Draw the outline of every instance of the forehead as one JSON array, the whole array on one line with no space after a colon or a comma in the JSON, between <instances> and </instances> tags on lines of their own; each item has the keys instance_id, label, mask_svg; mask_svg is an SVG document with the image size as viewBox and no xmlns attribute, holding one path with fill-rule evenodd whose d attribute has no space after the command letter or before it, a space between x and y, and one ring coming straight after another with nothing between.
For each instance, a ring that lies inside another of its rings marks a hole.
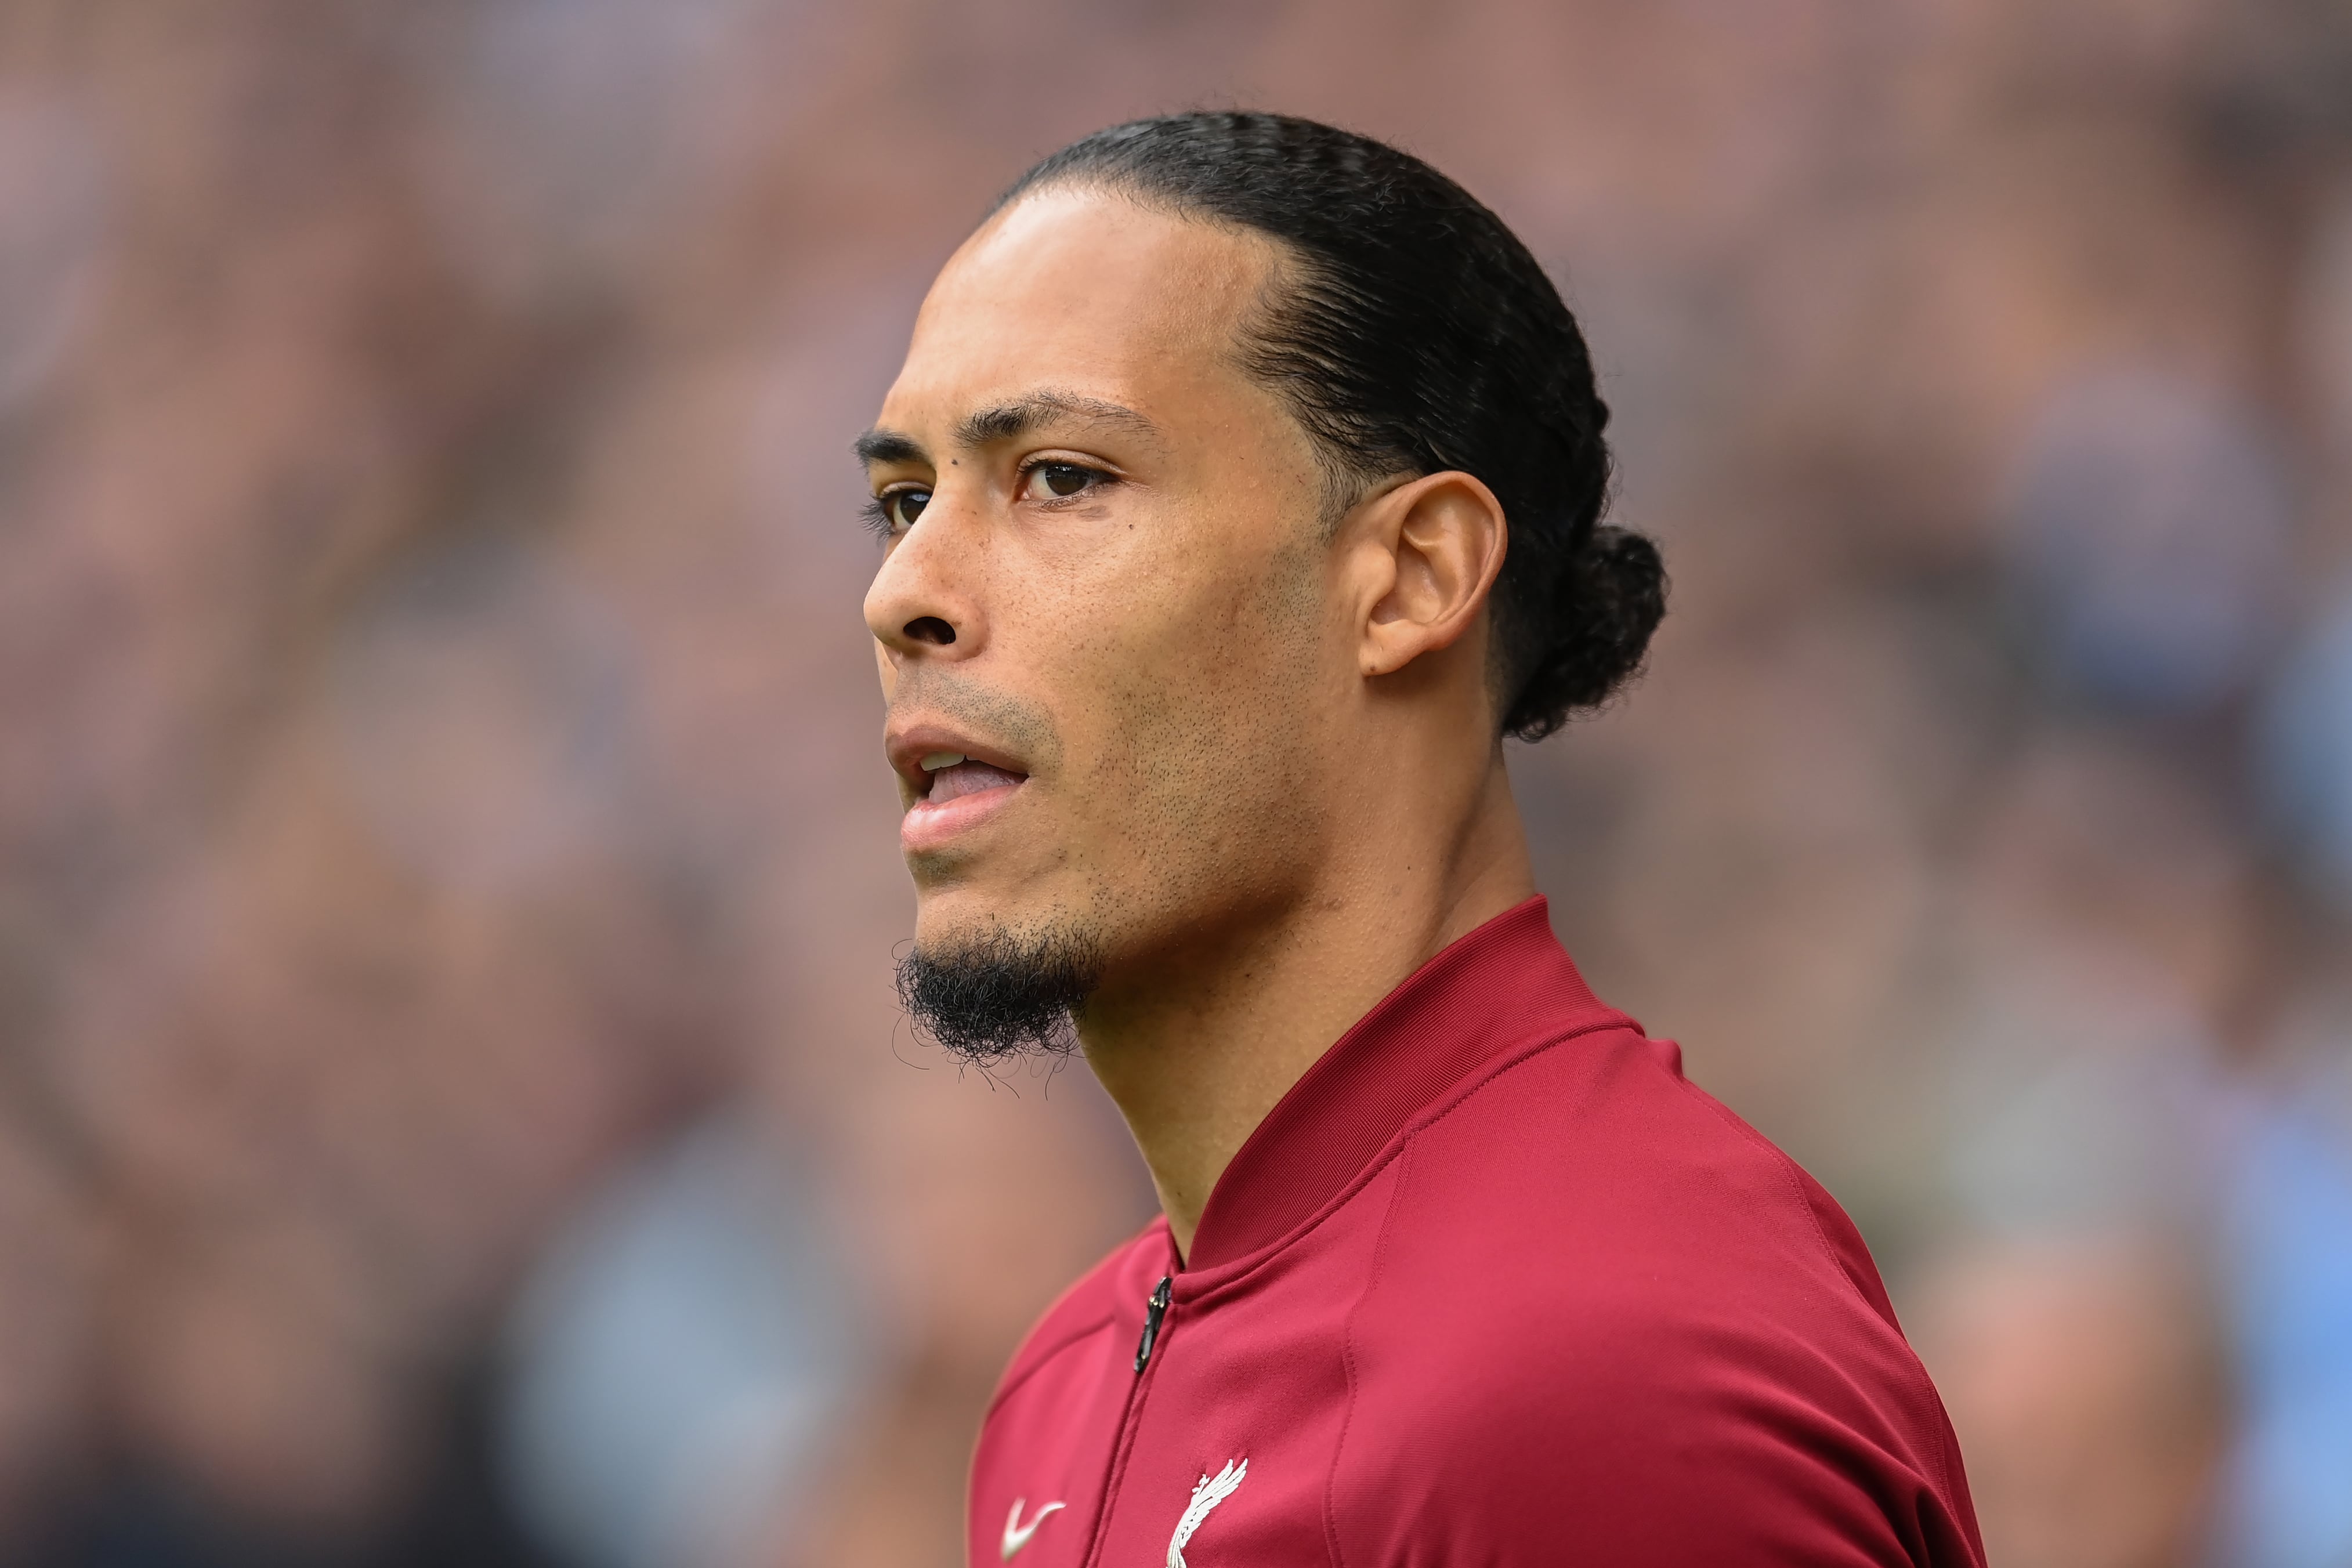
<instances>
[{"instance_id":1,"label":"forehead","mask_svg":"<svg viewBox=\"0 0 2352 1568\"><path fill-rule=\"evenodd\" d=\"M923 303L904 366L884 405L885 423L912 429L1052 387L1135 407L1166 427L1180 428L1217 403L1255 392L1233 361L1234 335L1275 265L1274 246L1260 236L1160 212L1104 191L1062 188L1032 193L993 216L950 259Z\"/></svg>"}]
</instances>

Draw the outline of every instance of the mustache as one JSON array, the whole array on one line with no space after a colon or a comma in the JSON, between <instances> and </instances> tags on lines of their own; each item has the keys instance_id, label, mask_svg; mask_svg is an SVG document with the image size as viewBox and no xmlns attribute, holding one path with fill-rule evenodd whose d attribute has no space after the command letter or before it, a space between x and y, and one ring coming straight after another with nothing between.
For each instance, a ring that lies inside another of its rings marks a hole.
<instances>
[{"instance_id":1,"label":"mustache","mask_svg":"<svg viewBox=\"0 0 2352 1568\"><path fill-rule=\"evenodd\" d=\"M971 732L972 738L1021 758L1032 774L1054 768L1062 756L1058 734L1047 710L1038 703L953 672L920 666L899 674L888 704L887 722L892 725L910 716L947 722Z\"/></svg>"}]
</instances>

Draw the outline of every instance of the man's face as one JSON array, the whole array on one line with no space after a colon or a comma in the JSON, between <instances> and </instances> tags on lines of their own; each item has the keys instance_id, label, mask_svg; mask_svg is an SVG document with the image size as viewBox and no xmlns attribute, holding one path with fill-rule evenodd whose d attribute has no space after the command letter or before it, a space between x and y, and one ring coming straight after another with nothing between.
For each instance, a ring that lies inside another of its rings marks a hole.
<instances>
[{"instance_id":1,"label":"man's face","mask_svg":"<svg viewBox=\"0 0 2352 1568\"><path fill-rule=\"evenodd\" d=\"M901 841L919 891L918 954L1051 940L1084 944L1112 987L1124 968L1229 934L1298 897L1328 832L1328 769L1372 766L1325 749L1356 674L1320 532L1321 476L1307 437L1276 397L1235 368L1234 345L1276 260L1271 243L1086 189L1035 193L997 215L950 260L923 305L906 362L863 448L888 549L865 602L889 707L886 741L907 808Z\"/></svg>"}]
</instances>

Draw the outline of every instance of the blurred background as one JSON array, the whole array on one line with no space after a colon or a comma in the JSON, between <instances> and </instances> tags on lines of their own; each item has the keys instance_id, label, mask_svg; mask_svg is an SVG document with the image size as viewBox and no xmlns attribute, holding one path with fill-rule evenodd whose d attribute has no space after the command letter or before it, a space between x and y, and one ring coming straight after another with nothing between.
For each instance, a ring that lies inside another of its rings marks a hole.
<instances>
[{"instance_id":1,"label":"blurred background","mask_svg":"<svg viewBox=\"0 0 2352 1568\"><path fill-rule=\"evenodd\" d=\"M1561 278L1598 350L1625 469L1617 515L1666 541L1676 596L1647 682L1613 711L1511 758L1559 928L1602 993L1685 1044L1694 1076L1806 1162L1860 1220L1954 1415L1994 1560L2009 1568L2352 1565L2352 7L2338 0L0 0L0 1563L53 1568L765 1568L953 1563L968 1444L1003 1356L1050 1295L1150 1213L1149 1186L1086 1071L961 1073L912 1040L890 998L891 962L911 926L859 596L875 562L847 443L877 407L928 278L1001 187L1037 154L1109 120L1202 103L1280 107L1403 141L1495 205Z\"/></svg>"}]
</instances>

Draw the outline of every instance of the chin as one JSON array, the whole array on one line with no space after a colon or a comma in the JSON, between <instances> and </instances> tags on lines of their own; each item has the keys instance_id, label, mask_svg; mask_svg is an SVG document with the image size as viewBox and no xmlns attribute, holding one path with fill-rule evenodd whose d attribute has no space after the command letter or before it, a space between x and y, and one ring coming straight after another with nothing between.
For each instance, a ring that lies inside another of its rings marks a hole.
<instances>
[{"instance_id":1,"label":"chin","mask_svg":"<svg viewBox=\"0 0 2352 1568\"><path fill-rule=\"evenodd\" d=\"M918 946L933 952L949 950L1003 935L1026 936L1047 931L1067 923L1067 909L1051 901L1016 898L964 879L919 893L915 936Z\"/></svg>"},{"instance_id":2,"label":"chin","mask_svg":"<svg viewBox=\"0 0 2352 1568\"><path fill-rule=\"evenodd\" d=\"M929 950L956 946L990 924L992 917L984 904L973 899L967 891L921 894L919 898L914 936L917 946Z\"/></svg>"}]
</instances>

